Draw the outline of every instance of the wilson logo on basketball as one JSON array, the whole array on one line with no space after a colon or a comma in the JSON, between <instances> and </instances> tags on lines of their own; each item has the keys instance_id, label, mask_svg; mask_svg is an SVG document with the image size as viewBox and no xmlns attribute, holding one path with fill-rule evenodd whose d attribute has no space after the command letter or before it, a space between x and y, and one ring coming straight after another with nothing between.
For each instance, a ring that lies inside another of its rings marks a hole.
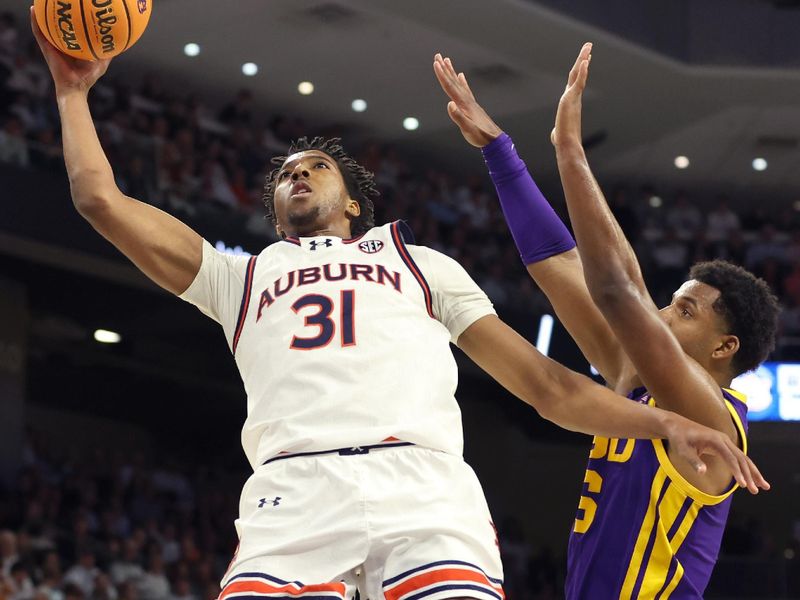
<instances>
[{"instance_id":1,"label":"wilson logo on basketball","mask_svg":"<svg viewBox=\"0 0 800 600\"><path fill-rule=\"evenodd\" d=\"M365 253L371 254L379 252L384 246L383 242L379 240L366 240L368 241L363 241L358 244L359 249Z\"/></svg>"},{"instance_id":2,"label":"wilson logo on basketball","mask_svg":"<svg viewBox=\"0 0 800 600\"><path fill-rule=\"evenodd\" d=\"M103 53L115 52L116 48L113 32L113 27L117 22L117 18L113 13L113 7L110 7L114 0L92 0L93 6L99 10L95 10L95 21L102 48Z\"/></svg>"},{"instance_id":3,"label":"wilson logo on basketball","mask_svg":"<svg viewBox=\"0 0 800 600\"><path fill-rule=\"evenodd\" d=\"M138 0L137 4L138 10L140 14L144 14L147 10L147 6L148 4L147 0Z\"/></svg>"}]
</instances>

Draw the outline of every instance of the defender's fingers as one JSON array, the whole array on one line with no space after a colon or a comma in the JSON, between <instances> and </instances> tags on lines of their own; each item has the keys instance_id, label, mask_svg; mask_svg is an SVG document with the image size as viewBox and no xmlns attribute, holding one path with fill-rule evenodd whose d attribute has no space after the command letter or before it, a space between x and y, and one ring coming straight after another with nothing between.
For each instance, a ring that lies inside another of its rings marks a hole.
<instances>
[{"instance_id":1,"label":"defender's fingers","mask_svg":"<svg viewBox=\"0 0 800 600\"><path fill-rule=\"evenodd\" d=\"M442 61L433 62L434 73L442 88L451 98L457 91L451 79L447 76Z\"/></svg>"},{"instance_id":2,"label":"defender's fingers","mask_svg":"<svg viewBox=\"0 0 800 600\"><path fill-rule=\"evenodd\" d=\"M704 474L707 469L706 465L699 455L695 455L690 462L694 470L699 474Z\"/></svg>"},{"instance_id":3,"label":"defender's fingers","mask_svg":"<svg viewBox=\"0 0 800 600\"><path fill-rule=\"evenodd\" d=\"M716 446L709 452L712 454L717 454L727 465L731 471L732 476L740 487L744 487L749 489L749 485L740 457L744 459L744 456L728 437L724 436L722 446Z\"/></svg>"},{"instance_id":4,"label":"defender's fingers","mask_svg":"<svg viewBox=\"0 0 800 600\"><path fill-rule=\"evenodd\" d=\"M452 101L448 103L447 108L448 114L453 122L465 133L479 133L478 129L469 117L466 116L463 111L460 110L455 102Z\"/></svg>"},{"instance_id":5,"label":"defender's fingers","mask_svg":"<svg viewBox=\"0 0 800 600\"><path fill-rule=\"evenodd\" d=\"M462 71L458 76L459 81L463 86L467 94L469 95L470 99L475 100L475 97L469 85L465 75Z\"/></svg>"},{"instance_id":6,"label":"defender's fingers","mask_svg":"<svg viewBox=\"0 0 800 600\"><path fill-rule=\"evenodd\" d=\"M750 457L746 457L749 466L754 478L754 481L759 488L764 490L768 490L772 487L764 477L756 465Z\"/></svg>"},{"instance_id":7,"label":"defender's fingers","mask_svg":"<svg viewBox=\"0 0 800 600\"><path fill-rule=\"evenodd\" d=\"M462 104L472 99L468 91L457 78L449 76L441 61L434 64L434 72L443 90L451 99Z\"/></svg>"},{"instance_id":8,"label":"defender's fingers","mask_svg":"<svg viewBox=\"0 0 800 600\"><path fill-rule=\"evenodd\" d=\"M579 66L578 73L574 85L578 91L582 92L585 88L588 78L589 60L583 60Z\"/></svg>"},{"instance_id":9,"label":"defender's fingers","mask_svg":"<svg viewBox=\"0 0 800 600\"><path fill-rule=\"evenodd\" d=\"M737 458L739 459L740 467L744 474L746 481L748 491L752 494L759 494L759 482L763 481L763 478L755 465L733 442L729 440L732 447L736 448L737 454Z\"/></svg>"},{"instance_id":10,"label":"defender's fingers","mask_svg":"<svg viewBox=\"0 0 800 600\"><path fill-rule=\"evenodd\" d=\"M568 86L572 85L578 77L580 66L584 60L587 60L590 55L592 47L592 43L588 42L583 45L569 74L568 79Z\"/></svg>"}]
</instances>

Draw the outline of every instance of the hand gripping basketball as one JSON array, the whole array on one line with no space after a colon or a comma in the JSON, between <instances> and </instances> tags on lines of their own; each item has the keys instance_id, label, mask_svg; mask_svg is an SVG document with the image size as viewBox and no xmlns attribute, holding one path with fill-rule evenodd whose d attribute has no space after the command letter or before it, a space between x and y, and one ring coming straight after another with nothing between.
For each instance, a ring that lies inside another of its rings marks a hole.
<instances>
[{"instance_id":1,"label":"hand gripping basketball","mask_svg":"<svg viewBox=\"0 0 800 600\"><path fill-rule=\"evenodd\" d=\"M44 37L60 51L74 58L89 61L96 61L113 58L131 47L141 36L148 24L152 8L152 0L34 0L33 6L37 21Z\"/></svg>"}]
</instances>

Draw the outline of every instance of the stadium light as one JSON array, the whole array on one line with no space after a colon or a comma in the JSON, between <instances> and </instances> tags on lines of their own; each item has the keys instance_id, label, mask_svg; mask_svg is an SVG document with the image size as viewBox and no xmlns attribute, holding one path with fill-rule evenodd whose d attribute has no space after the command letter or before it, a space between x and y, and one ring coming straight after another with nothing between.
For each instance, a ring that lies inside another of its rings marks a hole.
<instances>
[{"instance_id":1,"label":"stadium light","mask_svg":"<svg viewBox=\"0 0 800 600\"><path fill-rule=\"evenodd\" d=\"M94 338L97 342L107 344L115 344L121 342L121 337L119 333L112 331L103 329L99 329L94 332Z\"/></svg>"},{"instance_id":2,"label":"stadium light","mask_svg":"<svg viewBox=\"0 0 800 600\"><path fill-rule=\"evenodd\" d=\"M195 57L199 55L201 51L201 49L199 45L195 43L189 43L184 46L184 55L191 57Z\"/></svg>"}]
</instances>

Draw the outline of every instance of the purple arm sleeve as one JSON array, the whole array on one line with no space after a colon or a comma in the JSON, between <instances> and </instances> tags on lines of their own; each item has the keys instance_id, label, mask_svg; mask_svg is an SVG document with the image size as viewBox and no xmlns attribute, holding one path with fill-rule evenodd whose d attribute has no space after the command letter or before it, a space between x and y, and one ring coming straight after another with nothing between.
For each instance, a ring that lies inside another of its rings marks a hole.
<instances>
[{"instance_id":1,"label":"purple arm sleeve","mask_svg":"<svg viewBox=\"0 0 800 600\"><path fill-rule=\"evenodd\" d=\"M507 134L503 133L482 149L483 156L496 189L505 218L524 264L528 265L567 251L575 247L575 242L567 229L538 188L528 171L525 164L519 157L511 139Z\"/></svg>"}]
</instances>

